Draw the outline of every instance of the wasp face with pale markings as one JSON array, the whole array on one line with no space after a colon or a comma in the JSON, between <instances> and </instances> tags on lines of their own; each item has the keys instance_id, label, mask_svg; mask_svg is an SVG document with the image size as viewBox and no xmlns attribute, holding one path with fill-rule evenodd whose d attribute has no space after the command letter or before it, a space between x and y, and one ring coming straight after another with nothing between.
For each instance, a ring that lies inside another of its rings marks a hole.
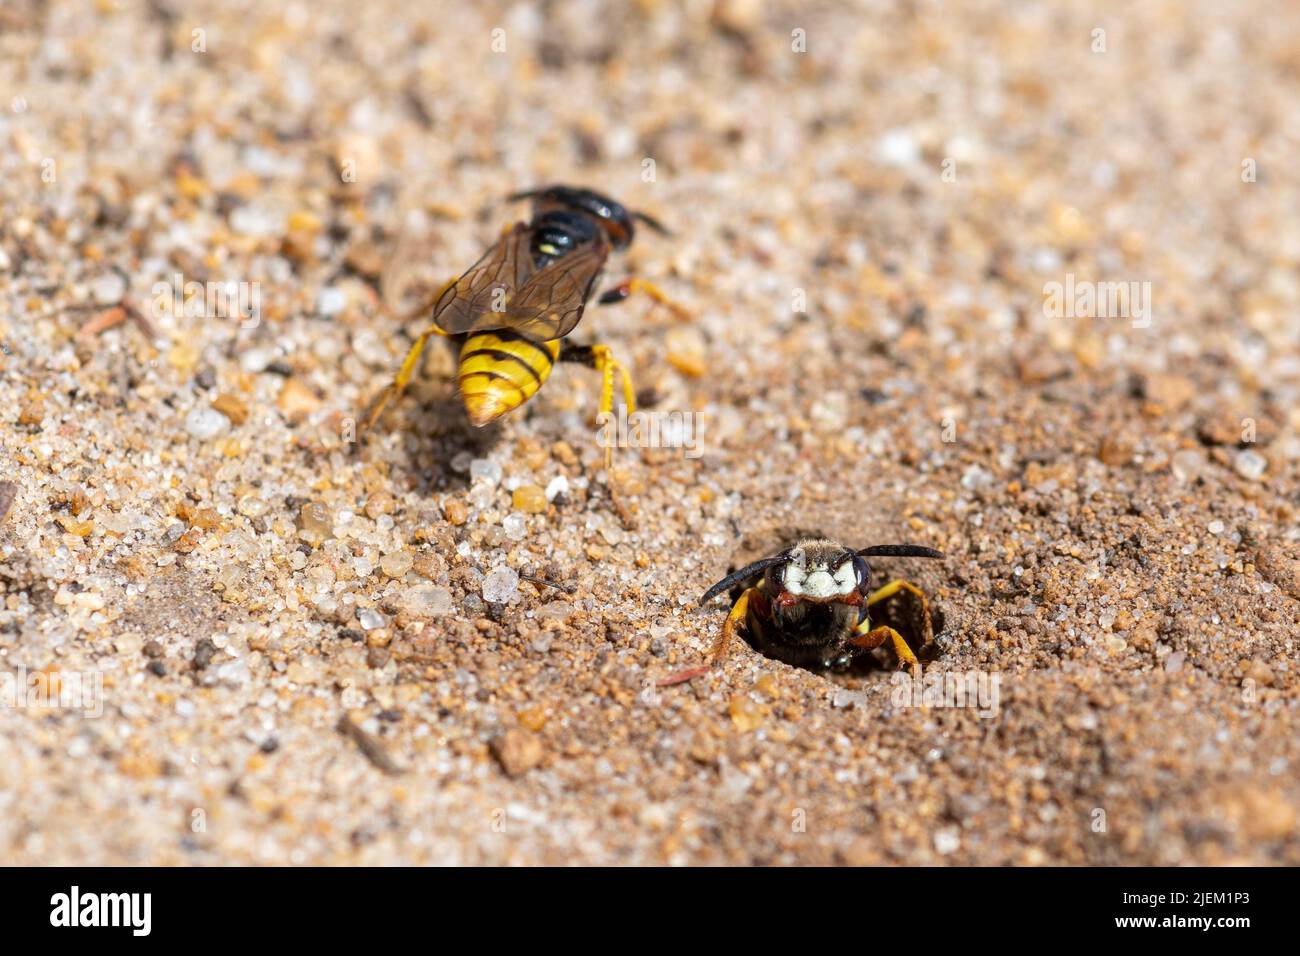
<instances>
[{"instance_id":1,"label":"wasp face with pale markings","mask_svg":"<svg viewBox=\"0 0 1300 956\"><path fill-rule=\"evenodd\" d=\"M724 578L705 593L700 604L736 584L744 587L724 626L721 642L724 649L733 628L742 621L755 646L770 657L799 666L824 667L846 663L853 655L892 639L900 660L915 665L916 657L899 634L890 627L872 627L867 606L906 590L919 600L924 621L922 641L928 638L929 616L923 593L913 585L898 579L872 591L872 573L867 558L873 556L942 558L941 552L915 545L886 545L854 550L828 539L805 539L786 551L752 564Z\"/></svg>"},{"instance_id":2,"label":"wasp face with pale markings","mask_svg":"<svg viewBox=\"0 0 1300 956\"><path fill-rule=\"evenodd\" d=\"M824 603L834 601L856 603L855 596L865 583L861 576L869 573L865 561L833 542L825 541L807 541L790 551L788 560L768 570L768 575L780 591L813 603Z\"/></svg>"}]
</instances>

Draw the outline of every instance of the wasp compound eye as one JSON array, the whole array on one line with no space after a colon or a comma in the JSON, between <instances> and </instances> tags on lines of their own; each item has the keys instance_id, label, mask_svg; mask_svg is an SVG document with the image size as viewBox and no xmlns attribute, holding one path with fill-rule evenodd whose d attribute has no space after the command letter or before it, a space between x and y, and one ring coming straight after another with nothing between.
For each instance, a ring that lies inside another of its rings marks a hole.
<instances>
[{"instance_id":1,"label":"wasp compound eye","mask_svg":"<svg viewBox=\"0 0 1300 956\"><path fill-rule=\"evenodd\" d=\"M788 558L780 561L770 566L767 570L766 574L768 587L775 593L784 590L787 571L791 566Z\"/></svg>"},{"instance_id":2,"label":"wasp compound eye","mask_svg":"<svg viewBox=\"0 0 1300 956\"><path fill-rule=\"evenodd\" d=\"M869 585L871 577L871 571L870 566L866 560L860 556L854 555L853 560L853 567L858 590L865 592Z\"/></svg>"}]
</instances>

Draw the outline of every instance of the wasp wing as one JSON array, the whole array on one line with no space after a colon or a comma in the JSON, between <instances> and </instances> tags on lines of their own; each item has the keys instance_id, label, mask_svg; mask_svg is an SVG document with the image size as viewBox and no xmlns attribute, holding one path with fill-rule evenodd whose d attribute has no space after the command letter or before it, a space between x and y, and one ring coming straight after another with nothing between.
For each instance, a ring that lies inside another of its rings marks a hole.
<instances>
[{"instance_id":1,"label":"wasp wing","mask_svg":"<svg viewBox=\"0 0 1300 956\"><path fill-rule=\"evenodd\" d=\"M509 302L504 313L496 316L484 316L483 329L504 328L517 332L536 342L550 341L567 335L579 322L608 256L610 246L603 240L598 240L558 259L530 275Z\"/></svg>"},{"instance_id":2,"label":"wasp wing","mask_svg":"<svg viewBox=\"0 0 1300 956\"><path fill-rule=\"evenodd\" d=\"M451 335L494 328L513 327L508 317L511 303L532 272L532 261L529 252L529 229L524 223L517 223L468 270L441 293L433 307L433 323Z\"/></svg>"}]
</instances>

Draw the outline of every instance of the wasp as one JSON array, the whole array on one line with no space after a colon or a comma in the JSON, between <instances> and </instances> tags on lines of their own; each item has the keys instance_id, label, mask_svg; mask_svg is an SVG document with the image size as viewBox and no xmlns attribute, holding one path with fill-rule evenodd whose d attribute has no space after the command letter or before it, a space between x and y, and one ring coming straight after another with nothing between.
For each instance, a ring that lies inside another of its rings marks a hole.
<instances>
[{"instance_id":1,"label":"wasp","mask_svg":"<svg viewBox=\"0 0 1300 956\"><path fill-rule=\"evenodd\" d=\"M615 375L621 379L623 398L630 412L635 410L635 392L626 369L605 345L577 345L564 340L578 324L611 252L625 250L634 239L636 222L664 235L671 235L658 221L589 189L554 185L511 195L510 201L532 200L531 220L516 223L463 274L443 285L433 300L431 325L416 338L391 385L375 400L365 425L371 428L388 402L402 393L413 376L427 341L434 336L449 337L459 348L458 387L470 422L477 427L487 425L531 399L546 382L556 362L577 362L597 370L603 376L598 410L604 415L613 411ZM683 311L652 283L634 277L600 295L600 304L611 304L640 291L681 315Z\"/></svg>"},{"instance_id":2,"label":"wasp","mask_svg":"<svg viewBox=\"0 0 1300 956\"><path fill-rule=\"evenodd\" d=\"M731 587L742 585L743 589L733 604L711 655L714 666L724 659L737 625L742 623L755 646L767 656L798 667L833 668L847 665L854 656L890 641L900 661L919 673L917 657L899 631L887 625L873 626L868 608L904 591L918 599L923 631L919 645L932 637L928 602L922 589L906 580L894 579L873 590L869 557L905 557L944 558L939 550L912 544L880 545L854 550L826 538L808 538L785 550L733 572L709 588L698 602L702 606ZM666 679L663 684L679 683L708 670L698 667Z\"/></svg>"}]
</instances>

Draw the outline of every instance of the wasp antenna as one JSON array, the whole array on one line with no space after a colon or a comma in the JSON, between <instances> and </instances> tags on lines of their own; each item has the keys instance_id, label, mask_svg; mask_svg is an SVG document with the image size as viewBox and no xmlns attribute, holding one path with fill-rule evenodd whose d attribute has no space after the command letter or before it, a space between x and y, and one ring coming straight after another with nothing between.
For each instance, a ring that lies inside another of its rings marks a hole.
<instances>
[{"instance_id":1,"label":"wasp antenna","mask_svg":"<svg viewBox=\"0 0 1300 956\"><path fill-rule=\"evenodd\" d=\"M771 566L785 560L788 555L782 554L762 559L732 573L709 588L699 600L698 604L702 606L718 594L721 593L735 584L748 579Z\"/></svg>"},{"instance_id":2,"label":"wasp antenna","mask_svg":"<svg viewBox=\"0 0 1300 956\"><path fill-rule=\"evenodd\" d=\"M647 225L660 234L672 238L674 234L657 220L647 214L640 212L633 212L632 214L635 219Z\"/></svg>"},{"instance_id":3,"label":"wasp antenna","mask_svg":"<svg viewBox=\"0 0 1300 956\"><path fill-rule=\"evenodd\" d=\"M922 546L905 544L897 545L879 545L867 547L856 552L859 556L870 557L910 557L945 558L944 554L938 550Z\"/></svg>"},{"instance_id":4,"label":"wasp antenna","mask_svg":"<svg viewBox=\"0 0 1300 956\"><path fill-rule=\"evenodd\" d=\"M511 194L506 197L507 201L514 202L534 198L543 193L548 191L551 187L540 187Z\"/></svg>"}]
</instances>

